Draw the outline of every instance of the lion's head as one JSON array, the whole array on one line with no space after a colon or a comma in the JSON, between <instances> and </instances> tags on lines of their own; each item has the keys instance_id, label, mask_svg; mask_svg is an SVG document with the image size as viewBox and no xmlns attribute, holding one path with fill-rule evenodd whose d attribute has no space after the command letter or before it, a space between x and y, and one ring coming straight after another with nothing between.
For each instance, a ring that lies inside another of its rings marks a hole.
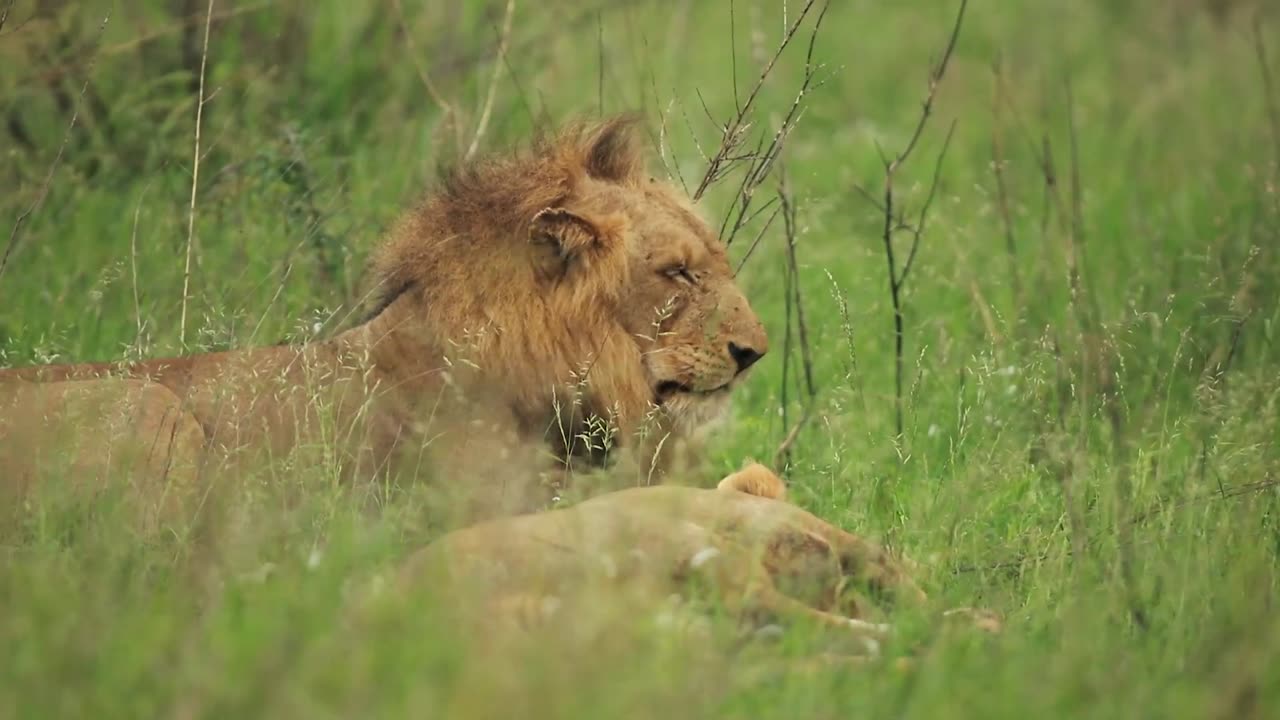
<instances>
[{"instance_id":1,"label":"lion's head","mask_svg":"<svg viewBox=\"0 0 1280 720\"><path fill-rule=\"evenodd\" d=\"M452 172L443 187L404 220L375 259L374 278L382 292L377 305L396 316L397 324L435 342L468 340L473 360L491 389L495 385L530 429L545 430L548 414L569 408L577 392L583 413L614 418L625 432L655 414L677 431L690 431L719 413L736 382L768 350L766 332L736 284L725 247L680 190L647 174L632 119L617 118L593 125L575 125L535 144L531 151L484 160Z\"/></svg>"}]
</instances>

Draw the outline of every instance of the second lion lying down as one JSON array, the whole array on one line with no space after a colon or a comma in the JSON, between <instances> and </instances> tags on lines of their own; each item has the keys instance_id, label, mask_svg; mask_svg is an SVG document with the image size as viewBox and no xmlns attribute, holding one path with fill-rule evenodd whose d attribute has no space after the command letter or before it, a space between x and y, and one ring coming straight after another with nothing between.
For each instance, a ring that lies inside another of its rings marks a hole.
<instances>
[{"instance_id":1,"label":"second lion lying down","mask_svg":"<svg viewBox=\"0 0 1280 720\"><path fill-rule=\"evenodd\" d=\"M548 620L577 596L595 589L651 605L698 585L708 588L714 601L734 615L753 623L809 620L847 634L873 652L889 628L870 619L878 608L869 601L923 602L925 595L886 550L780 499L786 491L781 480L763 466L753 464L728 477L714 490L669 486L639 487L601 495L568 508L486 522L447 534L412 557L403 572L406 587L429 586L432 594L459 598L465 615L489 629Z\"/></svg>"}]
</instances>

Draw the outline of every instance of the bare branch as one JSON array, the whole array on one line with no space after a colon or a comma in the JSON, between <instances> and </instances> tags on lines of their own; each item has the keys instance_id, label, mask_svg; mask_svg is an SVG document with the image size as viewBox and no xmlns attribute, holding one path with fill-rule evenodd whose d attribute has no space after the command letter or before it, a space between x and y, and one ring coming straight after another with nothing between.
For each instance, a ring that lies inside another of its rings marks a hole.
<instances>
[{"instance_id":1,"label":"bare branch","mask_svg":"<svg viewBox=\"0 0 1280 720\"><path fill-rule=\"evenodd\" d=\"M803 427L812 416L817 394L813 371L812 353L800 284L797 250L798 229L796 221L796 208L789 183L784 169L780 174L777 193L781 214L783 218L786 255L785 289L786 293L786 327L784 339L781 397L784 426L786 422L789 408L787 390L790 373L793 340L792 319L794 315L795 339L798 343L801 358L804 396L801 416L788 432L775 454L773 467L780 467L789 464L791 449Z\"/></svg>"},{"instance_id":2,"label":"bare branch","mask_svg":"<svg viewBox=\"0 0 1280 720\"><path fill-rule=\"evenodd\" d=\"M926 224L928 212L935 196L943 162L955 129L955 121L951 125L935 163L934 173L927 195L913 228L903 220L903 212L896 206L895 183L897 172L908 160L917 146L932 113L937 92L955 49L963 22L968 0L961 0L945 49L938 63L931 69L926 96L922 104L920 116L904 148L891 159L877 141L876 146L884 168L882 199L877 202L871 194L860 186L854 186L880 213L883 219L881 237L887 265L886 269L893 315L894 344L895 392L894 398L896 441L901 443L904 432L903 404L904 364L904 317L902 291L914 262ZM894 244L895 233L904 229L911 231L912 240L906 259L900 272Z\"/></svg>"},{"instance_id":3,"label":"bare branch","mask_svg":"<svg viewBox=\"0 0 1280 720\"><path fill-rule=\"evenodd\" d=\"M751 243L735 271L734 276L741 272L747 261L752 255L765 234L772 225L779 213L781 209L780 207L774 209Z\"/></svg>"},{"instance_id":4,"label":"bare branch","mask_svg":"<svg viewBox=\"0 0 1280 720\"><path fill-rule=\"evenodd\" d=\"M886 259L893 315L895 347L895 440L900 442L904 432L903 409L904 323L901 301L901 288L897 282L897 273L893 242L893 227L894 196L892 187L893 173L893 165L886 165L885 188L883 204L884 218L882 241Z\"/></svg>"},{"instance_id":5,"label":"bare branch","mask_svg":"<svg viewBox=\"0 0 1280 720\"><path fill-rule=\"evenodd\" d=\"M934 171L927 196L919 212L917 222L911 230L912 234L912 241L908 254L896 283L900 289L906 281L914 261L919 244L920 238L925 229L929 210L933 202L940 177L942 166L956 127L956 123L954 119L949 128L942 147L936 159Z\"/></svg>"},{"instance_id":6,"label":"bare branch","mask_svg":"<svg viewBox=\"0 0 1280 720\"><path fill-rule=\"evenodd\" d=\"M766 146L763 135L758 139L756 149L749 153L736 154L736 145L720 162L720 178L739 162L745 162L747 166L733 204L731 204L721 225L720 236L727 245L731 245L738 233L753 215L748 212L757 189L767 180L791 133L798 123L803 111L805 97L823 83L816 81L819 66L813 61L817 37L829 5L825 3L816 19L810 34L801 86L786 114L780 122ZM743 124L742 129L744 134L748 126Z\"/></svg>"},{"instance_id":7,"label":"bare branch","mask_svg":"<svg viewBox=\"0 0 1280 720\"><path fill-rule=\"evenodd\" d=\"M807 0L795 21L787 30L781 42L768 62L745 100L737 109L736 116L723 126L720 148L708 161L708 168L693 195L695 201L699 200L709 187L722 176L721 165L742 141L744 135L750 124L747 119L760 91L784 50L788 47L816 0ZM829 3L825 3L821 12L824 16Z\"/></svg>"},{"instance_id":8,"label":"bare branch","mask_svg":"<svg viewBox=\"0 0 1280 720\"><path fill-rule=\"evenodd\" d=\"M891 171L905 162L909 157L916 146L931 115L937 90L945 73L957 42L967 6L968 0L962 0L945 50L939 62L930 73L927 95L922 105L921 115L913 133L905 148L897 155L888 169Z\"/></svg>"},{"instance_id":9,"label":"bare branch","mask_svg":"<svg viewBox=\"0 0 1280 720\"><path fill-rule=\"evenodd\" d=\"M788 270L793 278L792 285L797 322L797 327L803 366L806 393L810 402L815 398L817 392L814 378L812 358L812 349L809 339L802 295L799 283L799 266L797 252L798 229L796 219L796 208L785 172L779 182L778 196L784 222Z\"/></svg>"}]
</instances>

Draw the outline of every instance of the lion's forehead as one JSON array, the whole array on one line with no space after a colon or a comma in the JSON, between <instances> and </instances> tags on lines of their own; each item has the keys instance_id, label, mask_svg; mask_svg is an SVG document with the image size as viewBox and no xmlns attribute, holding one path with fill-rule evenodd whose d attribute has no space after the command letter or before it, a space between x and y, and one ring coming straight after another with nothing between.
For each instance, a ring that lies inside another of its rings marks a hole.
<instances>
[{"instance_id":1,"label":"lion's forehead","mask_svg":"<svg viewBox=\"0 0 1280 720\"><path fill-rule=\"evenodd\" d=\"M698 213L692 204L676 191L659 182L635 190L635 195L627 205L627 213L634 229L636 241L640 243L642 250L649 251L668 249L697 257L688 259L708 259L714 262L728 257L724 246L712 228Z\"/></svg>"}]
</instances>

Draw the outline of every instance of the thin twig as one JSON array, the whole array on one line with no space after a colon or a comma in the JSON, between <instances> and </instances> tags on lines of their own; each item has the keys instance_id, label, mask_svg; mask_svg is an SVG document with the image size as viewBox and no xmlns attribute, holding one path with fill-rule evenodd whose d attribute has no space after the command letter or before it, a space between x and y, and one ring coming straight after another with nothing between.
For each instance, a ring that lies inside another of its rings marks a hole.
<instances>
[{"instance_id":1,"label":"thin twig","mask_svg":"<svg viewBox=\"0 0 1280 720\"><path fill-rule=\"evenodd\" d=\"M95 66L96 52L86 68L85 78L73 109L58 150L35 198L29 206L16 218L3 254L0 258L0 278L2 278L11 256L21 240L21 232L30 216L40 209L47 198L54 175L59 167L77 123L81 105L90 85L90 77ZM103 19L97 32L100 40L110 19L109 12ZM9 9L6 7L5 16Z\"/></svg>"},{"instance_id":2,"label":"thin twig","mask_svg":"<svg viewBox=\"0 0 1280 720\"><path fill-rule=\"evenodd\" d=\"M905 284L917 253L921 236L925 229L929 211L934 199L941 174L941 170L956 127L956 121L953 120L946 135L941 149L936 159L934 171L926 198L919 211L917 221L911 229L912 235L912 240L907 258L904 262L896 283L899 289Z\"/></svg>"},{"instance_id":3,"label":"thin twig","mask_svg":"<svg viewBox=\"0 0 1280 720\"><path fill-rule=\"evenodd\" d=\"M667 118L674 104L674 98L667 105L666 109L659 113L659 134L657 140L660 161L668 179L677 179L684 191L688 195L688 186L680 171L678 162L673 154L672 160L669 165L667 158L668 135ZM651 89L656 104L660 104L660 98L656 84L656 79L651 68L649 76ZM644 48L648 49L647 40Z\"/></svg>"},{"instance_id":4,"label":"thin twig","mask_svg":"<svg viewBox=\"0 0 1280 720\"><path fill-rule=\"evenodd\" d=\"M763 134L757 141L755 150L745 153L737 153L737 146L731 148L721 163L721 177L740 162L745 162L747 166L735 197L735 202L731 204L721 225L720 234L726 245L731 245L738 233L754 216L750 209L756 191L768 178L774 164L780 156L791 133L799 122L807 95L821 85L821 81L814 83L820 66L815 63L814 58L817 38L830 3L824 3L811 30L805 62L804 73L800 88L791 105L767 144Z\"/></svg>"},{"instance_id":5,"label":"thin twig","mask_svg":"<svg viewBox=\"0 0 1280 720\"><path fill-rule=\"evenodd\" d=\"M749 126L748 117L759 93L782 53L788 46L814 4L817 0L807 0L796 19L787 30L774 54L762 70L759 77L744 101L737 109L735 116L722 127L721 142L718 151L708 159L708 168L693 195L694 202L699 200L709 187L723 175L723 165L741 143ZM828 5L824 3L823 14Z\"/></svg>"},{"instance_id":6,"label":"thin twig","mask_svg":"<svg viewBox=\"0 0 1280 720\"><path fill-rule=\"evenodd\" d=\"M517 97L529 120L531 126L537 127L539 120L534 111L524 87L517 72L510 62L510 53L506 53L502 59L516 92Z\"/></svg>"},{"instance_id":7,"label":"thin twig","mask_svg":"<svg viewBox=\"0 0 1280 720\"><path fill-rule=\"evenodd\" d=\"M734 273L735 278L740 273L748 260L753 254L765 234L771 226L782 208L775 208L758 232L740 261Z\"/></svg>"},{"instance_id":8,"label":"thin twig","mask_svg":"<svg viewBox=\"0 0 1280 720\"><path fill-rule=\"evenodd\" d=\"M203 109L205 102L205 85L209 38L215 0L209 0L207 11L201 59L195 126L192 177L188 219L188 228L186 244L180 317L180 345L186 347L186 328L191 268L195 231L196 206L201 155L200 148Z\"/></svg>"},{"instance_id":9,"label":"thin twig","mask_svg":"<svg viewBox=\"0 0 1280 720\"><path fill-rule=\"evenodd\" d=\"M1006 253L1008 261L1008 270L1014 297L1014 313L1020 313L1023 297L1017 258L1016 242L1010 206L1009 193L1005 176L1005 159L1003 135L1000 120L1001 99L1004 93L1002 66L998 60L993 66L995 88L992 111L993 123L991 142L992 152L992 168L996 184L997 204L1005 234Z\"/></svg>"},{"instance_id":10,"label":"thin twig","mask_svg":"<svg viewBox=\"0 0 1280 720\"><path fill-rule=\"evenodd\" d=\"M790 464L791 449L803 428L812 416L817 397L817 392L813 370L812 353L800 284L799 267L797 252L798 230L796 219L797 210L784 167L779 175L777 194L781 214L783 218L786 255L786 329L783 356L782 398L784 425L787 421L787 387L792 349L792 317L794 312L795 337L798 343L801 359L804 396L801 416L789 430L775 453L773 467L782 468Z\"/></svg>"},{"instance_id":11,"label":"thin twig","mask_svg":"<svg viewBox=\"0 0 1280 720\"><path fill-rule=\"evenodd\" d=\"M797 210L785 172L780 177L778 195L784 223L786 253L789 273L794 277L792 285L805 384L805 390L811 402L817 393L814 377L812 357L812 349L809 339L802 295L799 284L799 267L797 245L799 232L796 218Z\"/></svg>"},{"instance_id":12,"label":"thin twig","mask_svg":"<svg viewBox=\"0 0 1280 720\"><path fill-rule=\"evenodd\" d=\"M793 318L792 305L794 297L791 286L793 278L788 267L783 276L784 304L784 321L783 344L781 359L782 364L779 385L779 400L781 415L781 420L784 427L789 426L790 399L789 388L792 375L791 370L793 334ZM774 467L779 467L775 462Z\"/></svg>"},{"instance_id":13,"label":"thin twig","mask_svg":"<svg viewBox=\"0 0 1280 720\"><path fill-rule=\"evenodd\" d=\"M895 442L901 442L904 434L903 403L904 333L904 322L901 297L901 288L896 281L897 273L893 242L893 197L891 175L887 174L883 204L884 210L884 221L882 239L887 265L894 325L895 391Z\"/></svg>"},{"instance_id":14,"label":"thin twig","mask_svg":"<svg viewBox=\"0 0 1280 720\"><path fill-rule=\"evenodd\" d=\"M506 54L510 38L515 4L515 0L508 0L505 11L502 33L500 38L491 78L486 96L472 141L464 156L464 160L470 160L475 154L487 128L496 94L496 88L503 65L502 59Z\"/></svg>"},{"instance_id":15,"label":"thin twig","mask_svg":"<svg viewBox=\"0 0 1280 720\"><path fill-rule=\"evenodd\" d=\"M927 95L922 105L921 115L913 133L905 148L897 155L890 170L905 163L916 146L931 115L938 87L945 73L958 39L966 9L968 0L962 0L946 47L938 64L930 73Z\"/></svg>"},{"instance_id":16,"label":"thin twig","mask_svg":"<svg viewBox=\"0 0 1280 720\"><path fill-rule=\"evenodd\" d=\"M791 427L775 452L772 467L781 469L790 463L789 457L792 449L800 434L812 417L812 405L805 407L796 423Z\"/></svg>"},{"instance_id":17,"label":"thin twig","mask_svg":"<svg viewBox=\"0 0 1280 720\"><path fill-rule=\"evenodd\" d=\"M423 62L402 7L402 0L392 0L392 6L401 28L407 50L421 83L427 91L428 95L442 112L444 116L444 120L451 125L454 136L456 150L460 151L463 143L461 123L456 109L445 97L435 84Z\"/></svg>"}]
</instances>

